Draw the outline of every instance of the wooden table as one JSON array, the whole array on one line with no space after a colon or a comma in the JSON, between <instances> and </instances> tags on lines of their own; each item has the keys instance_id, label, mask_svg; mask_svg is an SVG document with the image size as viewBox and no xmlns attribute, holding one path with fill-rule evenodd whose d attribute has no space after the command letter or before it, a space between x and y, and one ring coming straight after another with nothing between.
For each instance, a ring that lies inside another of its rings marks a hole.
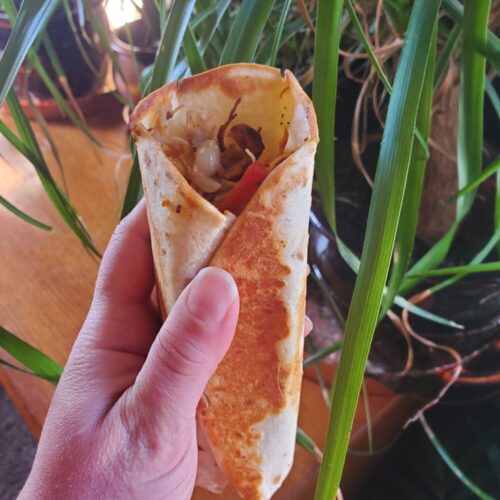
<instances>
[{"instance_id":1,"label":"wooden table","mask_svg":"<svg viewBox=\"0 0 500 500\"><path fill-rule=\"evenodd\" d=\"M0 193L12 203L34 217L54 227L51 233L37 229L0 207L0 225L3 235L0 245L0 287L2 298L0 305L0 324L38 348L60 363L64 364L90 304L98 263L83 248L78 240L65 226L45 194L32 166L1 137L0 142ZM83 218L99 250L103 250L117 222L130 164L127 154L127 134L118 109L112 108L89 120L89 125L96 138L112 152L93 147L80 131L65 123L51 123L50 132L61 156L68 190L73 203ZM54 390L51 384L25 374L1 368L0 379L33 434L38 437ZM392 440L414 407L414 403L406 398L396 396L377 383L368 380L370 408L374 430L375 447ZM304 378L299 424L321 447L325 439L328 411L315 380ZM285 499L312 498L319 465L313 457L298 447L293 471L276 498ZM352 498L376 461L350 454L342 487L346 498ZM367 438L364 407L360 404L350 446L356 450L367 450ZM37 135L55 178L62 179L46 138L35 125ZM194 499L222 498L197 490ZM237 498L228 489L223 498Z\"/></svg>"}]
</instances>

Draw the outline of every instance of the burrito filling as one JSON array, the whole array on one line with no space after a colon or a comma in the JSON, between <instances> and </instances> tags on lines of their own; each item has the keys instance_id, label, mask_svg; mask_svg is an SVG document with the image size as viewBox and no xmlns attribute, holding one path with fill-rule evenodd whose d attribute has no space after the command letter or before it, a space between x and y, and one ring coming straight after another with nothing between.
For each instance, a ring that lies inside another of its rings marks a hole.
<instances>
[{"instance_id":1,"label":"burrito filling","mask_svg":"<svg viewBox=\"0 0 500 500\"><path fill-rule=\"evenodd\" d=\"M206 130L201 126L190 123L189 116L186 112L185 120L171 120L176 113L184 111L182 105L176 109L167 111L163 120L163 127L158 127L158 123L149 130L142 130L146 134L165 128L168 133L157 135L163 151L194 189L223 213L228 211L236 215L240 214L270 172L287 155L281 155L267 165L259 160L265 148L260 130L243 123L231 125L237 114L237 108L242 98L238 98L232 108L226 121L216 130Z\"/></svg>"}]
</instances>

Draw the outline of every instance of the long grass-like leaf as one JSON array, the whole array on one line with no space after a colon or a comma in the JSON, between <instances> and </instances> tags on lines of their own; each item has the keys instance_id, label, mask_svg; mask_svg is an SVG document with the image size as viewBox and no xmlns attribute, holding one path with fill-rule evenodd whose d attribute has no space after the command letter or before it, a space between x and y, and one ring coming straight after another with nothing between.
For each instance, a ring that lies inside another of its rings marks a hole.
<instances>
[{"instance_id":1,"label":"long grass-like leaf","mask_svg":"<svg viewBox=\"0 0 500 500\"><path fill-rule=\"evenodd\" d=\"M441 83L444 76L446 70L448 66L449 60L454 49L461 34L462 30L462 27L458 22L446 36L446 40L437 60L436 65L434 81L434 89L437 90Z\"/></svg>"},{"instance_id":2,"label":"long grass-like leaf","mask_svg":"<svg viewBox=\"0 0 500 500\"><path fill-rule=\"evenodd\" d=\"M0 205L2 205L18 217L22 219L32 225L43 230L48 231L52 231L53 228L35 219L13 205L7 199L0 195Z\"/></svg>"},{"instance_id":3,"label":"long grass-like leaf","mask_svg":"<svg viewBox=\"0 0 500 500\"><path fill-rule=\"evenodd\" d=\"M486 41L483 37L473 40L474 48L482 53L490 62L497 72L500 72L500 39L492 32L488 29L486 37ZM463 24L464 20L470 23L470 21L464 11L464 6L457 0L443 0L443 5L446 12L456 23ZM477 4L480 4L486 0L477 0Z\"/></svg>"},{"instance_id":4,"label":"long grass-like leaf","mask_svg":"<svg viewBox=\"0 0 500 500\"><path fill-rule=\"evenodd\" d=\"M177 59L182 42L195 2L195 0L174 0L171 6L155 60L149 91L156 90L169 80Z\"/></svg>"},{"instance_id":5,"label":"long grass-like leaf","mask_svg":"<svg viewBox=\"0 0 500 500\"><path fill-rule=\"evenodd\" d=\"M44 30L58 5L60 0L25 0L22 4L15 24L10 35L0 61L0 105L2 104L24 59L37 38Z\"/></svg>"},{"instance_id":6,"label":"long grass-like leaf","mask_svg":"<svg viewBox=\"0 0 500 500\"><path fill-rule=\"evenodd\" d=\"M216 11L218 6L216 2L213 4L208 6L202 10L202 6L195 7L197 13L193 17L192 21L190 23L192 30L194 30L197 28L210 18Z\"/></svg>"},{"instance_id":7,"label":"long grass-like leaf","mask_svg":"<svg viewBox=\"0 0 500 500\"><path fill-rule=\"evenodd\" d=\"M167 2L166 2L162 0L158 0L159 13L160 19L160 33L162 33L165 27L166 22L167 18L167 11L168 7Z\"/></svg>"},{"instance_id":8,"label":"long grass-like leaf","mask_svg":"<svg viewBox=\"0 0 500 500\"><path fill-rule=\"evenodd\" d=\"M220 65L239 62L252 62L261 36L273 6L274 0L243 0L239 9L228 36L221 56Z\"/></svg>"},{"instance_id":9,"label":"long grass-like leaf","mask_svg":"<svg viewBox=\"0 0 500 500\"><path fill-rule=\"evenodd\" d=\"M49 145L52 154L55 160L60 173L64 190L69 199L69 192L63 165L59 152L59 151L50 131L48 124L39 108L35 105L33 101L32 94L28 92L28 104L30 108L32 114L34 118L38 124Z\"/></svg>"},{"instance_id":10,"label":"long grass-like leaf","mask_svg":"<svg viewBox=\"0 0 500 500\"><path fill-rule=\"evenodd\" d=\"M302 18L298 18L286 24L283 29L280 37L278 51L300 31L304 29L304 22ZM255 61L264 64L271 64L273 45L276 41L276 36L267 36L260 45L255 57ZM279 29L273 26L271 30Z\"/></svg>"},{"instance_id":11,"label":"long grass-like leaf","mask_svg":"<svg viewBox=\"0 0 500 500\"><path fill-rule=\"evenodd\" d=\"M329 346L308 356L303 362L303 366L306 367L323 359L333 353L341 350L342 345L342 341L338 341L333 343Z\"/></svg>"},{"instance_id":12,"label":"long grass-like leaf","mask_svg":"<svg viewBox=\"0 0 500 500\"><path fill-rule=\"evenodd\" d=\"M442 236L440 240L434 244L428 252L411 267L399 289L399 293L402 295L406 295L422 281L423 278L415 277L426 271L435 267L445 258L448 253L456 233L459 224L455 222L446 233ZM415 276L410 279L409 275Z\"/></svg>"},{"instance_id":13,"label":"long grass-like leaf","mask_svg":"<svg viewBox=\"0 0 500 500\"><path fill-rule=\"evenodd\" d=\"M345 330L344 342L334 383L332 406L324 455L316 491L316 499L331 500L337 493L348 447L349 440L371 342L378 318L398 225L412 151L413 136L433 32L440 6L440 0L416 0L413 6L408 28L407 37L400 59L394 81L393 91L389 104L383 138L377 167L359 273L356 282Z\"/></svg>"},{"instance_id":14,"label":"long grass-like leaf","mask_svg":"<svg viewBox=\"0 0 500 500\"><path fill-rule=\"evenodd\" d=\"M449 199L451 200L466 195L473 191L482 183L494 174L500 169L500 159L497 159L482 171L478 177L465 186L460 190L456 194Z\"/></svg>"},{"instance_id":15,"label":"long grass-like leaf","mask_svg":"<svg viewBox=\"0 0 500 500\"><path fill-rule=\"evenodd\" d=\"M389 96L392 92L392 87L387 76L386 75L375 54L359 20L351 0L346 0L346 4L349 15L353 23L353 25L367 54L369 59L384 87L389 94ZM430 156L426 138L422 133L416 126L415 131L415 135L425 153L426 160Z\"/></svg>"},{"instance_id":16,"label":"long grass-like leaf","mask_svg":"<svg viewBox=\"0 0 500 500\"><path fill-rule=\"evenodd\" d=\"M13 357L36 375L55 383L59 380L63 370L61 366L43 353L17 337L0 325L0 346Z\"/></svg>"},{"instance_id":17,"label":"long grass-like leaf","mask_svg":"<svg viewBox=\"0 0 500 500\"><path fill-rule=\"evenodd\" d=\"M90 235L83 224L77 212L67 199L65 195L54 180L46 164L31 126L24 113L14 93L11 90L7 96L7 103L17 129L20 135L21 139L15 138L14 134L10 131L4 135L15 147L19 145L18 150L32 163L43 186L54 206L68 226L80 240L85 248L89 249L95 256L100 257L100 253L98 252L93 243Z\"/></svg>"},{"instance_id":18,"label":"long grass-like leaf","mask_svg":"<svg viewBox=\"0 0 500 500\"><path fill-rule=\"evenodd\" d=\"M500 117L500 99L497 93L490 80L486 78L485 81L485 89L486 93L490 100L493 106L498 117Z\"/></svg>"},{"instance_id":19,"label":"long grass-like leaf","mask_svg":"<svg viewBox=\"0 0 500 500\"><path fill-rule=\"evenodd\" d=\"M120 218L122 219L131 212L134 207L140 200L143 194L142 182L139 164L138 156L134 146L132 146L133 152L133 159L126 192L124 199L122 210Z\"/></svg>"},{"instance_id":20,"label":"long grass-like leaf","mask_svg":"<svg viewBox=\"0 0 500 500\"><path fill-rule=\"evenodd\" d=\"M184 37L183 42L183 49L187 59L192 75L206 71L207 67L198 46L193 32L188 24Z\"/></svg>"},{"instance_id":21,"label":"long grass-like leaf","mask_svg":"<svg viewBox=\"0 0 500 500\"><path fill-rule=\"evenodd\" d=\"M67 20L80 53L85 63L90 70L95 76L99 77L99 72L90 58L83 44L81 39L76 25L73 18L73 15L70 4L70 0L62 0L62 4L64 9Z\"/></svg>"},{"instance_id":22,"label":"long grass-like leaf","mask_svg":"<svg viewBox=\"0 0 500 500\"><path fill-rule=\"evenodd\" d=\"M0 119L0 133L26 158L32 163L36 164L38 160L28 147L23 143L7 125L7 124Z\"/></svg>"},{"instance_id":23,"label":"long grass-like leaf","mask_svg":"<svg viewBox=\"0 0 500 500\"><path fill-rule=\"evenodd\" d=\"M323 455L320 449L308 434L299 427L298 426L296 436L296 443L300 446L306 451L312 455L321 463Z\"/></svg>"},{"instance_id":24,"label":"long grass-like leaf","mask_svg":"<svg viewBox=\"0 0 500 500\"><path fill-rule=\"evenodd\" d=\"M495 231L484 247L478 252L470 262L469 265L476 265L482 263L488 256L500 240L500 227L497 227ZM459 274L456 274L452 277L433 286L428 290L432 293L435 293L455 283L460 280L468 274L467 272Z\"/></svg>"},{"instance_id":25,"label":"long grass-like leaf","mask_svg":"<svg viewBox=\"0 0 500 500\"><path fill-rule=\"evenodd\" d=\"M280 46L283 33L284 25L290 9L291 4L291 0L285 0L284 4L281 11L280 16L273 38L273 42L272 46L270 59L269 63L271 66L275 66L278 52Z\"/></svg>"},{"instance_id":26,"label":"long grass-like leaf","mask_svg":"<svg viewBox=\"0 0 500 500\"><path fill-rule=\"evenodd\" d=\"M214 17L209 19L212 21L210 28L206 27L200 34L200 42L201 52L204 54L221 24L222 20L224 17L230 5L230 0L219 0L214 6ZM217 57L213 64L218 63L220 57ZM207 65L207 61L205 61Z\"/></svg>"},{"instance_id":27,"label":"long grass-like leaf","mask_svg":"<svg viewBox=\"0 0 500 500\"><path fill-rule=\"evenodd\" d=\"M418 275L422 277L433 277L455 275L460 274L465 276L465 275L473 273L477 273L492 272L500 271L500 261L498 262L491 262L480 264L469 264L461 266L455 266L427 271Z\"/></svg>"},{"instance_id":28,"label":"long grass-like leaf","mask_svg":"<svg viewBox=\"0 0 500 500\"><path fill-rule=\"evenodd\" d=\"M495 231L499 230L500 226L500 171L497 171L496 180L495 204L494 207L494 225ZM500 260L500 240L496 245L497 256Z\"/></svg>"},{"instance_id":29,"label":"long grass-like leaf","mask_svg":"<svg viewBox=\"0 0 500 500\"><path fill-rule=\"evenodd\" d=\"M464 32L462 51L460 82L460 92L457 155L458 187L461 189L479 176L481 171L483 139L483 104L484 100L485 58L474 49L477 42L486 40L488 16L490 5L490 0L465 0L463 28ZM461 219L469 210L474 200L474 191L457 199L457 218Z\"/></svg>"},{"instance_id":30,"label":"long grass-like leaf","mask_svg":"<svg viewBox=\"0 0 500 500\"><path fill-rule=\"evenodd\" d=\"M332 230L336 233L335 192L334 173L335 151L334 145L335 137L335 114L337 90L338 67L340 36L340 24L342 16L343 0L319 0L318 6L315 39L314 60L315 76L313 84L313 100L317 116L320 139L316 155L315 165L316 180L325 216Z\"/></svg>"},{"instance_id":31,"label":"long grass-like leaf","mask_svg":"<svg viewBox=\"0 0 500 500\"><path fill-rule=\"evenodd\" d=\"M394 247L393 264L382 306L381 317L389 310L396 296L409 264L413 250L419 215L421 198L424 181L425 168L427 161L426 151L415 137L401 214L401 223L398 228ZM421 97L418 110L416 126L423 136L424 140L427 140L430 129L433 94L437 33L437 28L431 46Z\"/></svg>"},{"instance_id":32,"label":"long grass-like leaf","mask_svg":"<svg viewBox=\"0 0 500 500\"><path fill-rule=\"evenodd\" d=\"M391 85L386 75L373 51L371 46L364 31L353 4L351 0L345 0L346 6L348 12L354 27L367 54L371 63L384 86L389 93L392 91Z\"/></svg>"},{"instance_id":33,"label":"long grass-like leaf","mask_svg":"<svg viewBox=\"0 0 500 500\"><path fill-rule=\"evenodd\" d=\"M449 454L430 427L424 415L420 415L420 422L424 430L430 441L440 456L453 473L468 489L472 493L482 500L494 500L494 497L486 493L468 478Z\"/></svg>"},{"instance_id":34,"label":"long grass-like leaf","mask_svg":"<svg viewBox=\"0 0 500 500\"><path fill-rule=\"evenodd\" d=\"M453 321L447 319L421 308L405 299L404 297L397 295L394 300L395 304L403 309L407 309L410 312L424 319L440 324L453 328L463 329L463 326ZM358 258L342 241L337 234L336 241L339 252L344 260L355 273L359 274L360 262ZM314 265L311 269L314 274ZM386 293L386 286L384 289L384 293ZM421 278L412 278L417 279L421 280Z\"/></svg>"},{"instance_id":35,"label":"long grass-like leaf","mask_svg":"<svg viewBox=\"0 0 500 500\"><path fill-rule=\"evenodd\" d=\"M35 50L32 47L28 52L28 57L33 67L40 77L47 88L62 114L70 119L87 137L90 141L102 149L101 144L92 134L88 128L78 107L75 102L75 107L76 111L72 109L47 71L42 63ZM51 55L51 60L58 75L65 78L62 68L48 37L41 36L45 41ZM8 15L11 22L16 24L19 15L14 4L13 0L2 0L5 10ZM70 96L71 92L66 84L66 86Z\"/></svg>"}]
</instances>

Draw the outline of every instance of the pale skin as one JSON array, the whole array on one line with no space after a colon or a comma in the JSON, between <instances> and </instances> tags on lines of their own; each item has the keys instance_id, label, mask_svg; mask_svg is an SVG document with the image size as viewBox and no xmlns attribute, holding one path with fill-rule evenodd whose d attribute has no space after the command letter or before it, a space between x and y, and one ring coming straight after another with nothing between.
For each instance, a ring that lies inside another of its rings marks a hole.
<instances>
[{"instance_id":1,"label":"pale skin","mask_svg":"<svg viewBox=\"0 0 500 500\"><path fill-rule=\"evenodd\" d=\"M31 473L20 495L20 500L53 499L139 498L187 500L192 495L197 469L196 408L207 382L224 356L234 335L239 311L238 289L231 275L222 269L208 268L202 270L180 296L167 320L161 324L154 299L154 274L149 231L144 203L143 202L117 227L102 261L90 310L73 348L49 409ZM311 322L307 318L305 332L312 330Z\"/></svg>"}]
</instances>

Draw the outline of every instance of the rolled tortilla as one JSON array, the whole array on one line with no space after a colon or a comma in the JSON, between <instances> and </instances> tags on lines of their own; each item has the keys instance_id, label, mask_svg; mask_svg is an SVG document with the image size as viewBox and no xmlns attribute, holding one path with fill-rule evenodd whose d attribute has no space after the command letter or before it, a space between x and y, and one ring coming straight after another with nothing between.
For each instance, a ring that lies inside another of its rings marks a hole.
<instances>
[{"instance_id":1,"label":"rolled tortilla","mask_svg":"<svg viewBox=\"0 0 500 500\"><path fill-rule=\"evenodd\" d=\"M308 217L310 207L314 157L318 137L315 113L311 102L291 73L260 65L235 63L166 85L141 102L131 116L131 125L138 151L150 226L157 281L164 314L168 314L180 293L201 268L208 265L224 268L234 276L240 293L240 314L235 337L227 354L208 384L198 409L199 441L205 449L200 450L198 482L212 491L221 491L225 477L244 499L269 499L287 476L293 461L301 382L307 263ZM246 124L259 131L265 148L257 160L265 165L274 167L238 217L228 212L222 213L196 191L181 174L182 167L171 144L187 141L195 129L215 139L233 109L231 125Z\"/></svg>"}]
</instances>

